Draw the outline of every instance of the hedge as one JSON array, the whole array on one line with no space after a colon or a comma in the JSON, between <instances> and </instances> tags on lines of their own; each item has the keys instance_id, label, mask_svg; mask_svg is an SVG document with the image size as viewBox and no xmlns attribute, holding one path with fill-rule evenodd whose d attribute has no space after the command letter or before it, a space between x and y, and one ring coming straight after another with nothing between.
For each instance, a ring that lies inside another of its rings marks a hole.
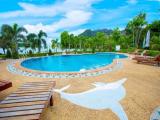
<instances>
[{"instance_id":1,"label":"hedge","mask_svg":"<svg viewBox=\"0 0 160 120\"><path fill-rule=\"evenodd\" d=\"M147 50L149 51L146 51L146 55L150 56L154 56L152 57L159 55L160 55L160 51L151 50Z\"/></svg>"}]
</instances>

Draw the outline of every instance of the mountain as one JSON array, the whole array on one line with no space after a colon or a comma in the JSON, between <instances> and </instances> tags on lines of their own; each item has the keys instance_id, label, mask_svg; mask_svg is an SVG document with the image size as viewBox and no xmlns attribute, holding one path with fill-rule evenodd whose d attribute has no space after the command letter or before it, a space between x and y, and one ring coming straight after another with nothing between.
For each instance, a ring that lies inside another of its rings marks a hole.
<instances>
[{"instance_id":1,"label":"mountain","mask_svg":"<svg viewBox=\"0 0 160 120\"><path fill-rule=\"evenodd\" d=\"M95 36L97 32L102 32L106 34L106 35L110 35L112 32L112 30L110 29L102 29L94 30L89 29L85 30L82 34L81 32L80 36L89 36L87 37Z\"/></svg>"}]
</instances>

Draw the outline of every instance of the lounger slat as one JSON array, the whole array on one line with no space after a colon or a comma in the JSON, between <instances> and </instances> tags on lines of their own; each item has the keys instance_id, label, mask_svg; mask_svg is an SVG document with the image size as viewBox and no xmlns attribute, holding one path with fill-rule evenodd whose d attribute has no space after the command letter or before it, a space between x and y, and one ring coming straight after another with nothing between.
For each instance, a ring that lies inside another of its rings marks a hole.
<instances>
[{"instance_id":1,"label":"lounger slat","mask_svg":"<svg viewBox=\"0 0 160 120\"><path fill-rule=\"evenodd\" d=\"M39 120L40 114L36 114L32 115L22 116L10 117L4 118L0 118L0 120Z\"/></svg>"},{"instance_id":2,"label":"lounger slat","mask_svg":"<svg viewBox=\"0 0 160 120\"><path fill-rule=\"evenodd\" d=\"M30 93L34 93L45 92L52 91L50 90L36 90L32 91L18 91L13 93L15 94L19 94Z\"/></svg>"},{"instance_id":3,"label":"lounger slat","mask_svg":"<svg viewBox=\"0 0 160 120\"><path fill-rule=\"evenodd\" d=\"M22 88L17 90L22 91L34 91L35 89L35 88L31 88L25 89L27 88ZM42 90L51 90L53 88L49 87L47 88L36 88L36 89L37 91Z\"/></svg>"},{"instance_id":4,"label":"lounger slat","mask_svg":"<svg viewBox=\"0 0 160 120\"><path fill-rule=\"evenodd\" d=\"M38 109L42 109L46 106L42 105L33 105L31 106L22 106L18 107L6 108L0 109L0 113L8 112L19 111L29 110Z\"/></svg>"},{"instance_id":5,"label":"lounger slat","mask_svg":"<svg viewBox=\"0 0 160 120\"><path fill-rule=\"evenodd\" d=\"M34 86L39 87L51 87L53 85L48 85L50 84L46 85L24 85L20 87L36 87Z\"/></svg>"},{"instance_id":6,"label":"lounger slat","mask_svg":"<svg viewBox=\"0 0 160 120\"><path fill-rule=\"evenodd\" d=\"M48 84L25 84L27 85L23 85L23 87L27 87L38 86L51 86Z\"/></svg>"},{"instance_id":7,"label":"lounger slat","mask_svg":"<svg viewBox=\"0 0 160 120\"><path fill-rule=\"evenodd\" d=\"M20 96L16 97L7 97L6 100L10 100L19 99L24 99L37 98L49 97L49 95L36 95L34 96L22 96L18 97Z\"/></svg>"},{"instance_id":8,"label":"lounger slat","mask_svg":"<svg viewBox=\"0 0 160 120\"><path fill-rule=\"evenodd\" d=\"M43 95L51 93L49 92L43 92L41 93L30 93L18 94L11 94L10 97L21 96L28 96L39 95Z\"/></svg>"},{"instance_id":9,"label":"lounger slat","mask_svg":"<svg viewBox=\"0 0 160 120\"><path fill-rule=\"evenodd\" d=\"M16 107L20 106L24 106L37 105L44 105L46 101L33 101L29 102L17 103L10 103L6 104L8 103L4 104L0 104L0 108L2 109L3 108Z\"/></svg>"},{"instance_id":10,"label":"lounger slat","mask_svg":"<svg viewBox=\"0 0 160 120\"><path fill-rule=\"evenodd\" d=\"M28 82L23 84L41 84L39 83L47 84L52 83L52 84L56 82L53 81L41 81L37 82Z\"/></svg>"},{"instance_id":11,"label":"lounger slat","mask_svg":"<svg viewBox=\"0 0 160 120\"><path fill-rule=\"evenodd\" d=\"M35 87L21 87L18 89L35 89ZM38 89L42 88L46 88L47 89L51 87L53 86L51 86L47 87L49 86L45 87L47 86L42 87L44 86L38 86L36 88Z\"/></svg>"},{"instance_id":12,"label":"lounger slat","mask_svg":"<svg viewBox=\"0 0 160 120\"><path fill-rule=\"evenodd\" d=\"M7 117L17 116L22 115L26 115L39 114L42 112L42 109L35 109L37 110L32 110L20 111L12 112L0 113L0 118Z\"/></svg>"},{"instance_id":13,"label":"lounger slat","mask_svg":"<svg viewBox=\"0 0 160 120\"><path fill-rule=\"evenodd\" d=\"M47 97L45 98L36 98L26 99L12 100L6 100L1 102L1 104L12 103L26 102L35 101L45 101L49 98Z\"/></svg>"},{"instance_id":14,"label":"lounger slat","mask_svg":"<svg viewBox=\"0 0 160 120\"><path fill-rule=\"evenodd\" d=\"M55 82L50 82L44 81L46 82L40 82L26 83L19 88L16 92L14 92L10 95L4 100L0 103L0 120L19 120L17 119L24 120L39 120L41 116L42 111L50 104L52 107L53 105L53 94L52 90L55 84Z\"/></svg>"}]
</instances>

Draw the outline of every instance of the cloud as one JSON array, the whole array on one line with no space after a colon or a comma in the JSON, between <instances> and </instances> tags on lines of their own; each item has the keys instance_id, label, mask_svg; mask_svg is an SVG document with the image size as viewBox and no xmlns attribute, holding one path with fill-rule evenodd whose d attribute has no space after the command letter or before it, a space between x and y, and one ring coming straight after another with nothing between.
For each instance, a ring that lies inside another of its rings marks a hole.
<instances>
[{"instance_id":1,"label":"cloud","mask_svg":"<svg viewBox=\"0 0 160 120\"><path fill-rule=\"evenodd\" d=\"M69 32L71 34L78 35L84 32L86 29L79 29Z\"/></svg>"},{"instance_id":2,"label":"cloud","mask_svg":"<svg viewBox=\"0 0 160 120\"><path fill-rule=\"evenodd\" d=\"M41 23L40 23L36 25L24 25L24 26L28 31L36 33L40 30L42 30L46 32L55 32L62 29L74 27L84 24L89 20L92 14L91 12L79 11L73 11L66 13L65 17L61 19L57 22L55 22L49 25L44 25Z\"/></svg>"},{"instance_id":3,"label":"cloud","mask_svg":"<svg viewBox=\"0 0 160 120\"><path fill-rule=\"evenodd\" d=\"M19 5L22 9L23 10L19 10L8 12L0 13L0 18L4 18L21 17L26 17L30 16L35 17L51 17L55 16L59 14L61 14L75 10L83 10L88 11L90 9L91 5L101 0L79 0L81 1L73 0L66 0L63 2L58 2L54 4L50 5L44 5L46 6L40 5L36 5L28 3L21 2L17 4L19 4Z\"/></svg>"},{"instance_id":4,"label":"cloud","mask_svg":"<svg viewBox=\"0 0 160 120\"><path fill-rule=\"evenodd\" d=\"M38 5L22 2L18 3L18 4L21 8L21 10L18 10L0 13L0 19L4 21L10 19L18 20L20 19L25 22L29 21L33 19L36 21L36 18L38 22L36 25L35 22L31 24L31 22L23 24L24 27L29 31L34 33L38 33L40 29L50 34L51 33L56 33L61 30L64 29L74 28L81 25L85 24L91 19L92 15L92 6L93 4L98 2L102 0L79 0L81 1L73 0L65 0L63 1L58 1L53 4L47 5ZM42 19L46 20L47 19L51 19L54 20L47 23L43 21L41 22L38 20Z\"/></svg>"},{"instance_id":5,"label":"cloud","mask_svg":"<svg viewBox=\"0 0 160 120\"><path fill-rule=\"evenodd\" d=\"M128 0L127 3L131 4L135 4L139 1L135 0Z\"/></svg>"}]
</instances>

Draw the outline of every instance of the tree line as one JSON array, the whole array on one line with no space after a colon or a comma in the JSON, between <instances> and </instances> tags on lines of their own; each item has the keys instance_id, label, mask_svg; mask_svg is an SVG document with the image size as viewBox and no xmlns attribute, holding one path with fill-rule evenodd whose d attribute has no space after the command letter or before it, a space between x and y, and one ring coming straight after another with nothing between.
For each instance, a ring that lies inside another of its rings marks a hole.
<instances>
[{"instance_id":1,"label":"tree line","mask_svg":"<svg viewBox=\"0 0 160 120\"><path fill-rule=\"evenodd\" d=\"M23 46L26 50L26 48L30 48L34 51L37 47L39 53L40 51L41 53L42 44L44 48L45 46L46 48L46 42L45 38L47 37L47 34L41 30L40 30L38 34L32 33L28 33L28 31L23 27L18 26L18 24L15 24L12 26L5 24L1 26L0 35L0 48L2 48L5 55L7 49L7 53L8 57L17 58L18 58L18 53L19 55L18 51L20 46Z\"/></svg>"},{"instance_id":2,"label":"tree line","mask_svg":"<svg viewBox=\"0 0 160 120\"><path fill-rule=\"evenodd\" d=\"M116 45L121 45L122 50L123 49L136 48L143 48L143 42L146 36L147 31L150 30L151 32L151 40L150 49L155 50L160 50L160 20L156 20L154 21L150 24L147 23L146 19L146 15L145 13L141 13L139 14L131 20L130 20L126 26L124 31L122 31L118 28L115 28L110 35L106 35L105 33L101 32L97 32L95 36L85 36L81 35L75 36L72 34L70 34L66 31L62 32L61 35L61 46L62 48L67 50L67 49L82 50L85 52L85 51L90 50L93 52L97 51L101 52L102 51L114 51Z\"/></svg>"},{"instance_id":3,"label":"tree line","mask_svg":"<svg viewBox=\"0 0 160 120\"><path fill-rule=\"evenodd\" d=\"M145 39L147 31L150 30L151 32L151 38L150 45L149 49L153 50L157 50L160 51L160 20L156 20L149 24L147 23L146 18L146 13L140 13L131 20L128 23L123 31L122 31L118 28L113 29L113 30L110 34L106 34L102 32L97 32L95 36L85 36L81 34L79 35L69 34L69 32L67 31L62 32L60 36L60 40L56 39L51 40L51 45L52 49L54 49L61 48L61 49L66 51L67 52L71 50L71 49L75 51L75 53L79 51L84 52L91 52L93 53L99 51L97 52L108 51L114 51L116 45L121 45L122 50L123 49L138 48L143 48L143 40ZM0 48L2 48L4 52L4 54L6 54L10 57L14 58L18 58L18 51L20 46L24 47L25 49L29 48L33 51L30 52L36 52L36 48L37 49L40 54L42 47L47 48L46 40L47 38L47 34L41 30L37 34L33 33L29 33L25 28L18 25L19 24L14 24L13 26L5 24L3 24L0 29ZM51 49L50 52L52 52Z\"/></svg>"}]
</instances>

